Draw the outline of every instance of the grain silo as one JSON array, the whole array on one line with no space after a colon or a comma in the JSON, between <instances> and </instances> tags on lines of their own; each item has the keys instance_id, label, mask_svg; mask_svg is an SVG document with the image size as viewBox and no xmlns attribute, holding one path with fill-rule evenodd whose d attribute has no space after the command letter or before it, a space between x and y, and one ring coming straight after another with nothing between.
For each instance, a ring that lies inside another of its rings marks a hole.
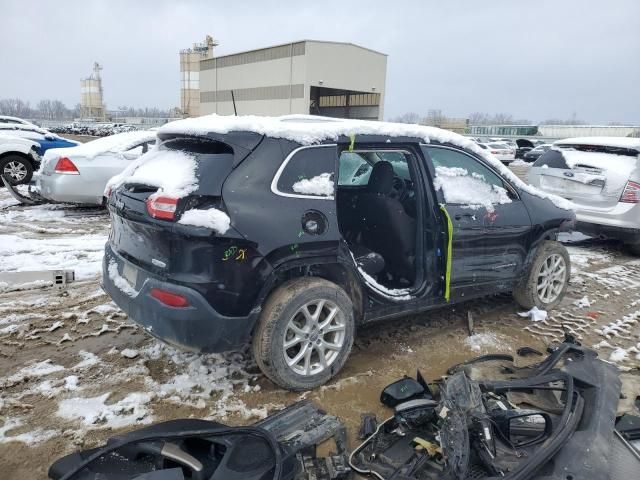
<instances>
[{"instance_id":1,"label":"grain silo","mask_svg":"<svg viewBox=\"0 0 640 480\"><path fill-rule=\"evenodd\" d=\"M204 59L212 58L213 54L213 48L219 44L211 36L207 35L204 42L200 43L194 43L192 48L187 49L180 51L181 93L181 106L182 114L186 117L200 116L200 89L199 85L200 61Z\"/></svg>"},{"instance_id":2,"label":"grain silo","mask_svg":"<svg viewBox=\"0 0 640 480\"><path fill-rule=\"evenodd\" d=\"M81 90L80 113L81 119L89 119L105 121L105 109L103 101L103 92L100 73L102 68L97 62L94 63L93 72L90 76L81 80Z\"/></svg>"}]
</instances>

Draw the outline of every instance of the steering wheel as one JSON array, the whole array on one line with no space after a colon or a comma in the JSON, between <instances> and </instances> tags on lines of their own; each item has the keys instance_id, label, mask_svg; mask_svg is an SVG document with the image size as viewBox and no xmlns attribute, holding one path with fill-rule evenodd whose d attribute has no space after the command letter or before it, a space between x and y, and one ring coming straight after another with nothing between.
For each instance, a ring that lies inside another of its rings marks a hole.
<instances>
[{"instance_id":1,"label":"steering wheel","mask_svg":"<svg viewBox=\"0 0 640 480\"><path fill-rule=\"evenodd\" d=\"M398 199L399 201L403 201L407 194L407 186L404 180L398 176L394 176L393 179L392 188L389 194L389 197Z\"/></svg>"}]
</instances>

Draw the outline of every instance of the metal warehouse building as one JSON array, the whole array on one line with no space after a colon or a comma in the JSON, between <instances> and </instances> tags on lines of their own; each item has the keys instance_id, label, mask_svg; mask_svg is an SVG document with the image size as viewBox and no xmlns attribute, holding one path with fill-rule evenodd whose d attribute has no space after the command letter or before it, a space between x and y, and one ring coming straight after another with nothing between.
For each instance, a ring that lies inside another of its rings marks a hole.
<instances>
[{"instance_id":1,"label":"metal warehouse building","mask_svg":"<svg viewBox=\"0 0 640 480\"><path fill-rule=\"evenodd\" d=\"M350 43L304 40L302 41L201 60L199 81L200 95L200 114L216 113L223 115L234 114L233 99L238 115L265 115L310 114L349 118L381 120L383 116L387 55Z\"/></svg>"}]
</instances>

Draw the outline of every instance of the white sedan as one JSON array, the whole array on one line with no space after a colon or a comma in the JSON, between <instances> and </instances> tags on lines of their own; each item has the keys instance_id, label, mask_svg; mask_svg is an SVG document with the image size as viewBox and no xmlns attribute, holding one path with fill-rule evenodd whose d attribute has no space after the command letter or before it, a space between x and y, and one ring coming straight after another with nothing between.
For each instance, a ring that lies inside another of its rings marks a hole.
<instances>
[{"instance_id":1,"label":"white sedan","mask_svg":"<svg viewBox=\"0 0 640 480\"><path fill-rule=\"evenodd\" d=\"M132 131L101 138L75 147L48 150L45 154L40 169L35 177L35 193L44 199L55 202L101 205L103 201L103 193L108 180L121 172L132 162L156 143L156 131Z\"/></svg>"},{"instance_id":2,"label":"white sedan","mask_svg":"<svg viewBox=\"0 0 640 480\"><path fill-rule=\"evenodd\" d=\"M492 143L484 144L484 147L500 161L506 164L513 162L515 159L516 149L509 145L505 143L496 142Z\"/></svg>"}]
</instances>

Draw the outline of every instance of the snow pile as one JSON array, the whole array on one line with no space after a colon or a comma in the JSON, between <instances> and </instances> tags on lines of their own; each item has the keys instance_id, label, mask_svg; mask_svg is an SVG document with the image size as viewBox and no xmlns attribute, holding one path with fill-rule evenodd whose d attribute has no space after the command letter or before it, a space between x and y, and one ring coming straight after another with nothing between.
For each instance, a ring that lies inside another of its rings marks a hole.
<instances>
[{"instance_id":1,"label":"snow pile","mask_svg":"<svg viewBox=\"0 0 640 480\"><path fill-rule=\"evenodd\" d=\"M129 283L129 282L120 275L118 271L118 265L114 260L110 260L108 267L108 273L109 277L117 288L130 297L135 298L139 292L134 289Z\"/></svg>"},{"instance_id":2,"label":"snow pile","mask_svg":"<svg viewBox=\"0 0 640 480\"><path fill-rule=\"evenodd\" d=\"M475 172L469 173L466 169L455 167L452 168L440 166L436 168L436 176L434 180L434 187L438 190L442 191L446 203L467 205L472 209L477 209L483 207L489 212L495 211L494 204L502 204L511 203L507 190L501 187L487 183L483 176Z\"/></svg>"},{"instance_id":3,"label":"snow pile","mask_svg":"<svg viewBox=\"0 0 640 480\"><path fill-rule=\"evenodd\" d=\"M532 309L526 312L519 312L518 315L524 318L529 318L535 322L547 320L546 319L548 315L546 311L538 309L535 305Z\"/></svg>"},{"instance_id":4,"label":"snow pile","mask_svg":"<svg viewBox=\"0 0 640 480\"><path fill-rule=\"evenodd\" d=\"M90 159L107 152L111 152L120 154L144 142L153 141L156 137L156 133L152 131L132 131L108 136L84 143L74 147L49 149L44 153L43 164L49 161L56 160L61 156L67 156L82 157Z\"/></svg>"},{"instance_id":5,"label":"snow pile","mask_svg":"<svg viewBox=\"0 0 640 480\"><path fill-rule=\"evenodd\" d=\"M568 210L574 209L572 203L560 197L543 192L532 186L525 183L492 155L481 148L473 141L461 135L437 128L411 124L400 124L385 122L358 120L335 119L313 116L262 117L258 116L221 116L214 114L200 117L184 119L166 124L159 129L158 134L177 134L203 136L211 132L225 134L234 131L248 131L276 138L284 138L305 145L315 144L329 140L337 141L341 136L351 137L361 135L377 135L387 137L407 137L418 138L426 143L437 142L443 144L451 144L474 152L517 187L533 195L550 200L559 207Z\"/></svg>"},{"instance_id":6,"label":"snow pile","mask_svg":"<svg viewBox=\"0 0 640 480\"><path fill-rule=\"evenodd\" d=\"M621 362L627 359L628 359L629 354L628 353L625 349L618 347L610 354L609 361L612 362L616 363Z\"/></svg>"},{"instance_id":7,"label":"snow pile","mask_svg":"<svg viewBox=\"0 0 640 480\"><path fill-rule=\"evenodd\" d=\"M106 393L97 397L65 399L59 402L57 416L69 420L79 420L86 426L92 426L96 425L102 428L109 428L114 429L121 428L136 424L148 424L153 420L146 405L154 398L151 393L139 393L135 392L116 402L111 404L106 403L112 393Z\"/></svg>"},{"instance_id":8,"label":"snow pile","mask_svg":"<svg viewBox=\"0 0 640 480\"><path fill-rule=\"evenodd\" d=\"M180 198L185 196L197 189L197 179L196 175L197 165L194 157L182 151L162 149L156 147L140 157L119 174L110 179L106 186L105 193L120 186L125 183L146 185L159 188L157 194L162 194Z\"/></svg>"},{"instance_id":9,"label":"snow pile","mask_svg":"<svg viewBox=\"0 0 640 480\"><path fill-rule=\"evenodd\" d=\"M323 173L310 179L303 179L294 183L292 187L295 192L302 194L324 196L332 196L334 192L334 183L331 177L333 175L329 173Z\"/></svg>"},{"instance_id":10,"label":"snow pile","mask_svg":"<svg viewBox=\"0 0 640 480\"><path fill-rule=\"evenodd\" d=\"M192 209L184 212L178 223L187 225L198 226L212 229L220 234L226 233L230 227L230 219L226 213L215 208L210 208L208 209Z\"/></svg>"}]
</instances>

